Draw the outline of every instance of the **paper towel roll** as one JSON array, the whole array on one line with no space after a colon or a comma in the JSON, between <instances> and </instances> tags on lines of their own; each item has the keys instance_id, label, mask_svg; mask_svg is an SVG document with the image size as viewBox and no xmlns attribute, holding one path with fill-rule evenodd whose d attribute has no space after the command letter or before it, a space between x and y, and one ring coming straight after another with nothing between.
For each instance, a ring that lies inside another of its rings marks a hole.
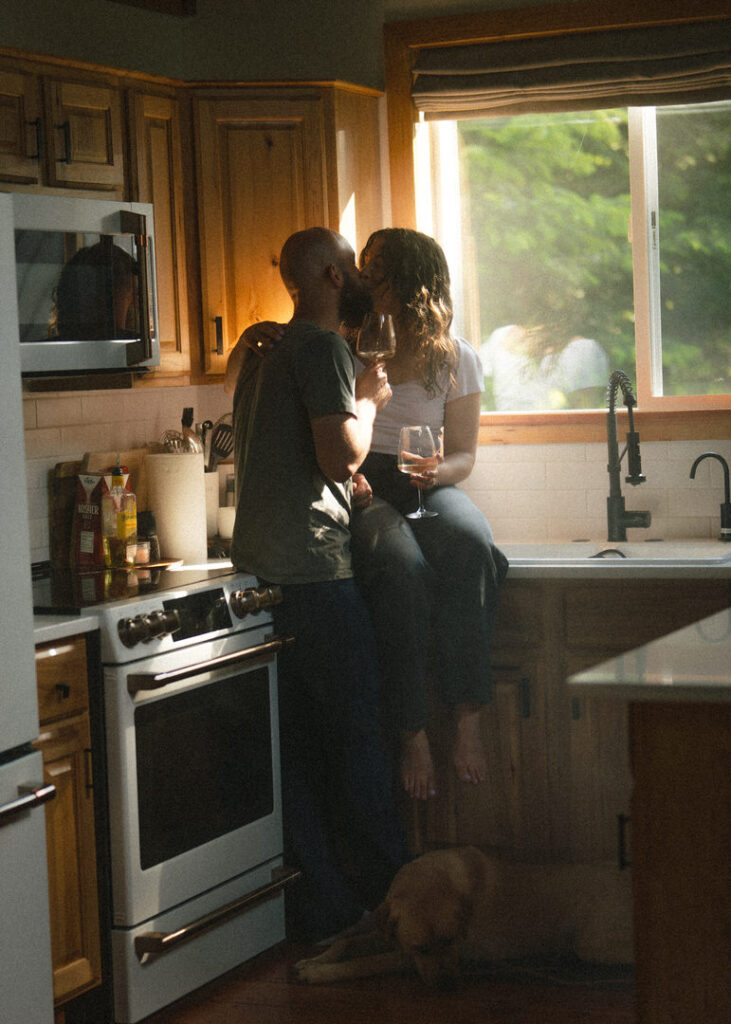
<instances>
[{"instance_id":1,"label":"paper towel roll","mask_svg":"<svg viewBox=\"0 0 731 1024\"><path fill-rule=\"evenodd\" d=\"M206 521L208 538L214 537L217 532L217 515L220 502L220 483L218 471L213 471L205 473L205 479Z\"/></svg>"},{"instance_id":2,"label":"paper towel roll","mask_svg":"<svg viewBox=\"0 0 731 1024\"><path fill-rule=\"evenodd\" d=\"M148 503L155 516L162 557L166 559L180 559L189 564L199 564L207 561L206 503L203 455L194 453L147 454L145 461Z\"/></svg>"}]
</instances>

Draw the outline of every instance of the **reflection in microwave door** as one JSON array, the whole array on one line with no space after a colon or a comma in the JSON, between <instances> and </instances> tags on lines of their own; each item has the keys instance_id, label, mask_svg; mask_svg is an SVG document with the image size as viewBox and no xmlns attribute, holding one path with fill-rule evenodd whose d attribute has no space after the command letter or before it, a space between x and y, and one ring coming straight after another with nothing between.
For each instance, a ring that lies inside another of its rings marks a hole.
<instances>
[{"instance_id":1,"label":"reflection in microwave door","mask_svg":"<svg viewBox=\"0 0 731 1024\"><path fill-rule=\"evenodd\" d=\"M102 236L98 243L79 249L63 268L54 292L54 304L49 325L49 336L61 340L92 340L112 338L133 338L139 335L136 320L137 309L138 269L137 261L119 245L113 243L111 236Z\"/></svg>"},{"instance_id":2,"label":"reflection in microwave door","mask_svg":"<svg viewBox=\"0 0 731 1024\"><path fill-rule=\"evenodd\" d=\"M15 242L21 341L127 339L140 337L139 310L139 265L132 252L137 252L132 236L29 230L15 231Z\"/></svg>"}]
</instances>

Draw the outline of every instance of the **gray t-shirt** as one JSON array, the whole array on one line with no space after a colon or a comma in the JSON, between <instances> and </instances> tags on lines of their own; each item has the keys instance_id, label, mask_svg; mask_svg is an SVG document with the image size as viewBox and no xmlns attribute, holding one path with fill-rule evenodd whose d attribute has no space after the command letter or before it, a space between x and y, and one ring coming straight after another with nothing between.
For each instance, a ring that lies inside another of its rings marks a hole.
<instances>
[{"instance_id":1,"label":"gray t-shirt","mask_svg":"<svg viewBox=\"0 0 731 1024\"><path fill-rule=\"evenodd\" d=\"M351 483L337 483L324 476L317 463L310 421L321 416L341 413L355 415L354 360L346 341L339 335L303 320L290 323L280 343L263 359L248 357L234 397L235 466L238 498L231 556L235 567L275 583L307 583L352 577L349 528Z\"/></svg>"}]
</instances>

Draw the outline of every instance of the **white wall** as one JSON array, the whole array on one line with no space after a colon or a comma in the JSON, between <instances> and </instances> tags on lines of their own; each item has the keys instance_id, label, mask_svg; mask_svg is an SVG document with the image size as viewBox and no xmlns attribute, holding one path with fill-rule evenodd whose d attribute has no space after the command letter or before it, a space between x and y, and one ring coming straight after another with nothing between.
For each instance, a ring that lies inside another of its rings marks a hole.
<instances>
[{"instance_id":1,"label":"white wall","mask_svg":"<svg viewBox=\"0 0 731 1024\"><path fill-rule=\"evenodd\" d=\"M29 497L32 562L48 559L48 475L57 462L81 459L83 452L138 448L158 439L165 428L178 428L183 407L192 405L196 421L215 418L230 409L230 400L219 386L211 386L25 396L23 404ZM476 468L464 487L490 521L497 541L509 542L606 538L607 453L604 444L516 445L484 446L479 449ZM644 442L641 447L646 483L634 489L622 483L628 509L650 509L653 520L652 529L631 531L630 538L712 538L718 534L723 487L722 466L715 460L704 460L693 481L688 476L695 457L708 450L719 452L731 463L731 441Z\"/></svg>"},{"instance_id":2,"label":"white wall","mask_svg":"<svg viewBox=\"0 0 731 1024\"><path fill-rule=\"evenodd\" d=\"M0 5L0 39L5 46L190 80L218 79L245 80L276 79L343 80L383 89L382 25L385 21L542 5L549 0L283 0L271 4L258 0L197 0L197 14L190 18L180 18L109 0L17 0Z\"/></svg>"}]
</instances>

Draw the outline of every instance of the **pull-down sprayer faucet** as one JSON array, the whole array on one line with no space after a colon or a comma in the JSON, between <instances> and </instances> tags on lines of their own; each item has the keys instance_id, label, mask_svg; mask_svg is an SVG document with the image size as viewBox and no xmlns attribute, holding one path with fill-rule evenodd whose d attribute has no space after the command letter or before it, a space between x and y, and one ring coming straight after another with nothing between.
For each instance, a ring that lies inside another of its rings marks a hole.
<instances>
[{"instance_id":1,"label":"pull-down sprayer faucet","mask_svg":"<svg viewBox=\"0 0 731 1024\"><path fill-rule=\"evenodd\" d=\"M627 541L626 527L648 528L651 522L651 513L647 511L625 511L625 500L622 495L620 477L622 459L627 452L629 473L625 478L626 482L634 486L645 482L646 478L642 472L639 443L639 435L634 429L633 412L636 402L629 379L624 372L618 370L611 374L608 387L609 410L607 416L608 471L610 480L610 488L607 505L608 541ZM629 420L629 431L626 436L627 444L620 455L618 446L615 404L617 389L621 389Z\"/></svg>"}]
</instances>

